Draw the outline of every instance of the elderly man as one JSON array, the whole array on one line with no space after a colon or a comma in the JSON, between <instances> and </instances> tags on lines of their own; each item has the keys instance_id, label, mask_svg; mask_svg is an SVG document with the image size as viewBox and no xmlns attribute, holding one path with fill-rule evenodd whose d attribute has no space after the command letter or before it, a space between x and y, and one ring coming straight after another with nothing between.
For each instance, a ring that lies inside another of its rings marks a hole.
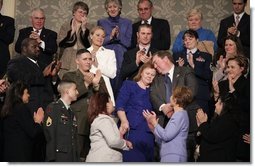
<instances>
[{"instance_id":1,"label":"elderly man","mask_svg":"<svg viewBox=\"0 0 255 167\"><path fill-rule=\"evenodd\" d=\"M153 2L152 4L151 0L139 0L138 2L137 9L141 20L133 24L132 28L132 32L131 47L132 48L136 47L138 43L136 34L138 31L139 26L142 24L149 24L153 27L152 28L153 35L151 43L151 47L155 48L159 50L168 50L170 47L171 41L170 28L169 24L167 20L163 19L156 18L152 16L153 6Z\"/></svg>"},{"instance_id":2,"label":"elderly man","mask_svg":"<svg viewBox=\"0 0 255 167\"><path fill-rule=\"evenodd\" d=\"M46 18L45 13L44 15L44 10L40 8L34 8L31 14L31 20L32 26L22 29L19 31L19 35L17 41L15 45L15 50L17 53L21 53L21 45L22 41L26 38L30 38L34 39L39 43L39 47L41 51L40 54L38 61L45 67L53 61L54 54L56 53L57 49L57 41L56 43L57 37L57 33L51 30L45 28L44 26Z\"/></svg>"}]
</instances>

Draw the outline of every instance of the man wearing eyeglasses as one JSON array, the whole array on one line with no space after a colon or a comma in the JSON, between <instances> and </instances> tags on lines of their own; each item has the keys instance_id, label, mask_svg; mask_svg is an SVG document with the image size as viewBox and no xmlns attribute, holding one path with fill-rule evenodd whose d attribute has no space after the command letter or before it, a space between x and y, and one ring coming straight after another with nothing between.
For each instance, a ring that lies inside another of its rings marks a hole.
<instances>
[{"instance_id":1,"label":"man wearing eyeglasses","mask_svg":"<svg viewBox=\"0 0 255 167\"><path fill-rule=\"evenodd\" d=\"M167 20L163 19L156 18L152 16L153 6L151 0L139 0L137 7L139 15L139 16L141 20L133 24L133 30L131 44L131 48L135 48L138 43L136 34L138 31L138 29L139 25L144 24L150 24L152 27L153 36L152 38L151 47L160 50L169 50L171 42L170 29L170 28L169 24Z\"/></svg>"},{"instance_id":2,"label":"man wearing eyeglasses","mask_svg":"<svg viewBox=\"0 0 255 167\"><path fill-rule=\"evenodd\" d=\"M22 41L26 38L29 38L36 39L39 44L40 49L40 53L38 61L44 66L43 68L50 64L53 60L53 56L55 52L56 54L57 48L57 41L56 43L57 37L57 33L51 30L45 28L44 26L46 18L44 12L44 10L40 8L36 8L32 10L30 21L31 19L31 21L32 26L30 27L24 28L19 31L19 35L17 41L15 45L15 50L17 53L21 53L21 45Z\"/></svg>"}]
</instances>

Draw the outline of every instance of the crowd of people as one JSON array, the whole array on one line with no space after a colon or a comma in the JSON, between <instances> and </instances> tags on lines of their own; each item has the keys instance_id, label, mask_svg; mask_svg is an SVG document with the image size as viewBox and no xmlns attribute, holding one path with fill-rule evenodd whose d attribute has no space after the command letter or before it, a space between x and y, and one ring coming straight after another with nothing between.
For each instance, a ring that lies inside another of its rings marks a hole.
<instances>
[{"instance_id":1,"label":"crowd of people","mask_svg":"<svg viewBox=\"0 0 255 167\"><path fill-rule=\"evenodd\" d=\"M99 19L96 26L88 29L89 6L82 1L74 2L71 20L62 25L58 33L44 27L46 16L42 8L34 8L31 13L31 26L19 30L18 38L15 42L15 50L17 54L10 60L9 46L14 40L15 27L14 19L0 14L0 142L0 160L6 162L166 162L250 162L250 55L250 17L244 10L248 0L232 0L233 14L222 20L219 25L218 37L210 30L202 27L203 14L199 9L193 9L187 12L188 29L181 31L176 38L171 49L170 26L168 20L152 17L153 5L152 0L138 0L137 7L140 21L132 24L131 19L120 17L123 4L121 0L105 0L104 7L109 17ZM0 0L0 10L4 1Z\"/></svg>"}]
</instances>

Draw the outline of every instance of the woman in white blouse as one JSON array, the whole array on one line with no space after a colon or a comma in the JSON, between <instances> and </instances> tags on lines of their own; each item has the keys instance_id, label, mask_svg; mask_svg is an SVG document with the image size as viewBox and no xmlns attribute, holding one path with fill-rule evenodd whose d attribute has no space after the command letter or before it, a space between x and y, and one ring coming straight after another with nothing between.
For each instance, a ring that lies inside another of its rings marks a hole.
<instances>
[{"instance_id":1,"label":"woman in white blouse","mask_svg":"<svg viewBox=\"0 0 255 167\"><path fill-rule=\"evenodd\" d=\"M107 49L102 46L105 38L105 32L102 26L97 26L92 29L90 34L91 42L91 47L88 48L88 49L91 53L93 57L93 62L94 60L92 67L90 71L92 72L96 72L97 69L100 69L107 88L109 94L114 106L115 106L115 99L113 94L113 90L111 85L110 80L111 79L115 78L117 69L115 53L113 50Z\"/></svg>"}]
</instances>

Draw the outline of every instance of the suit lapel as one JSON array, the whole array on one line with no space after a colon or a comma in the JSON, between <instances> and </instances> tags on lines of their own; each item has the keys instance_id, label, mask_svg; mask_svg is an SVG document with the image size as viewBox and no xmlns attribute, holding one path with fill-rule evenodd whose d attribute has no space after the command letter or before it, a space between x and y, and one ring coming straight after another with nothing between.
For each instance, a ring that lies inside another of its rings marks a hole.
<instances>
[{"instance_id":1,"label":"suit lapel","mask_svg":"<svg viewBox=\"0 0 255 167\"><path fill-rule=\"evenodd\" d=\"M176 86L178 82L180 74L179 75L180 71L180 68L175 66L174 68L173 79L172 84L172 88L173 90Z\"/></svg>"},{"instance_id":2,"label":"suit lapel","mask_svg":"<svg viewBox=\"0 0 255 167\"><path fill-rule=\"evenodd\" d=\"M42 72L41 71L41 70L39 66L38 66L26 57L26 59L25 59L27 62L34 70Z\"/></svg>"},{"instance_id":3,"label":"suit lapel","mask_svg":"<svg viewBox=\"0 0 255 167\"><path fill-rule=\"evenodd\" d=\"M164 76L160 74L157 75L159 75L158 78L158 83L157 83L159 90L159 97L163 98L162 99L162 101L165 101L166 99L165 95L166 93L166 89L164 83Z\"/></svg>"},{"instance_id":4,"label":"suit lapel","mask_svg":"<svg viewBox=\"0 0 255 167\"><path fill-rule=\"evenodd\" d=\"M45 28L42 28L42 30L40 34L40 39L41 37L42 41L45 41L46 33Z\"/></svg>"}]
</instances>

